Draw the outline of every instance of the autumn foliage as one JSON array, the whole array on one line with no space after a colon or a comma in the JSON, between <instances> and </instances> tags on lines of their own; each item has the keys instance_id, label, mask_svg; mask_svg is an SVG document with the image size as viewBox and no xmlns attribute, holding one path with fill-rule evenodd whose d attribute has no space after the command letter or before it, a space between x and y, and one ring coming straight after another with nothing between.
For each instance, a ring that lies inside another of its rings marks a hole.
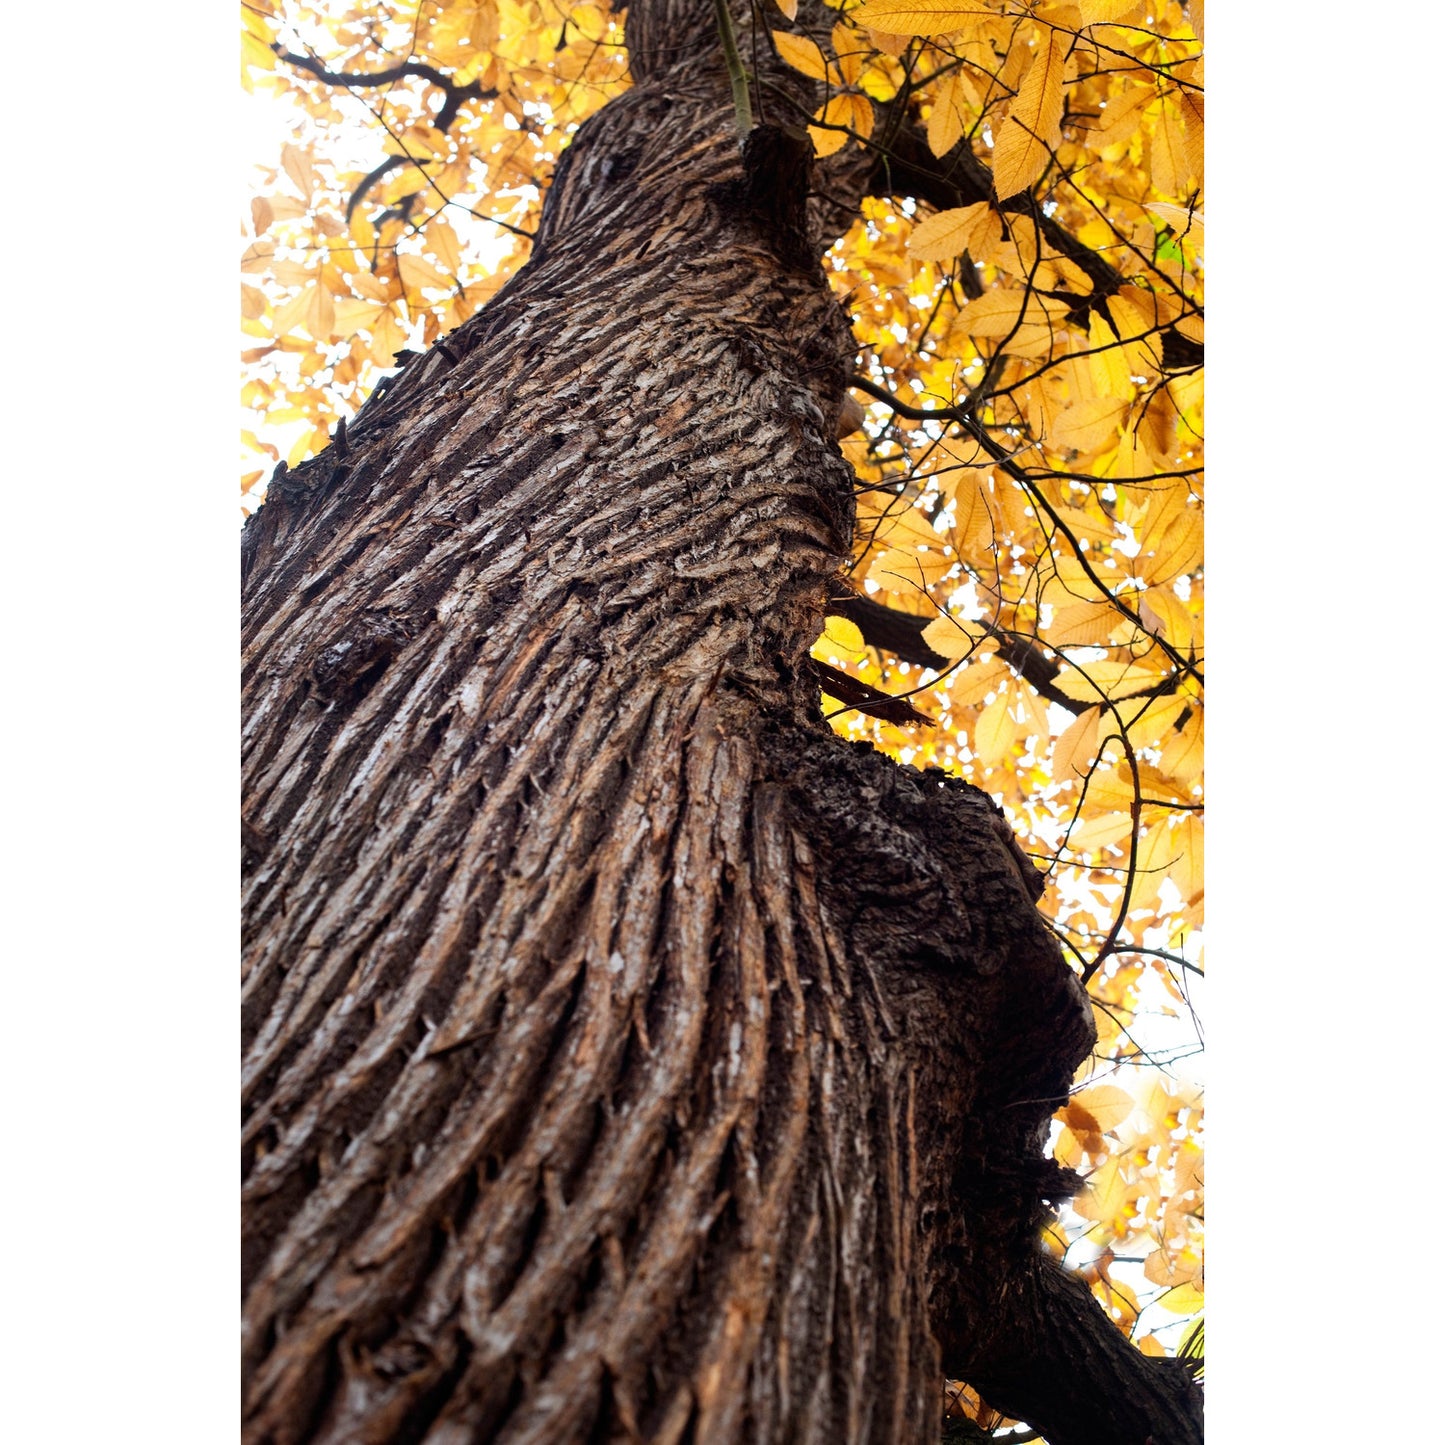
<instances>
[{"instance_id":1,"label":"autumn foliage","mask_svg":"<svg viewBox=\"0 0 1445 1445\"><path fill-rule=\"evenodd\" d=\"M1203 5L1166 0L1025 4L1015 0L842 0L830 30L803 32L794 0L766 0L737 41L744 66L760 46L827 87L815 114L789 115L786 98L756 86L752 106L772 121L807 127L818 155L864 147L897 167L891 194L876 195L824 263L854 322L861 427L839 444L857 474L858 534L845 590L917 619L912 660L867 644L856 619L832 616L813 656L884 694L906 695L928 724L893 722L824 692L824 710L839 733L873 740L904 762L963 775L999 798L1050 886L1041 905L1093 996L1100 1046L1056 1122L1056 1156L1092 1180L1050 1233L1048 1246L1082 1269L1119 1326L1148 1353L1196 1352L1202 1335L1202 1122L1196 1074L1175 1067L1199 1047L1189 992L1200 971L1203 898ZM343 6L252 0L243 6L243 85L290 126L290 140L256 169L242 259L244 507L255 510L274 468L315 454L406 353L435 345L482 306L526 260L549 177L576 126L628 85L620 10L559 0L399 0ZM904 114L926 126L927 158L897 150L894 130ZM960 1409L994 1425L977 1399L959 1391Z\"/></svg>"}]
</instances>

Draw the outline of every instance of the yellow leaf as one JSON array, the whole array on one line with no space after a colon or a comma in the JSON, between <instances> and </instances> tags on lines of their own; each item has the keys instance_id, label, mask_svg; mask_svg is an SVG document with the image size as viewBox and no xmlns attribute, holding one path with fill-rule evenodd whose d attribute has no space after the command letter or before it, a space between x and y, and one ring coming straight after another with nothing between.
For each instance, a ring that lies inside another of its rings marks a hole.
<instances>
[{"instance_id":1,"label":"yellow leaf","mask_svg":"<svg viewBox=\"0 0 1445 1445\"><path fill-rule=\"evenodd\" d=\"M857 23L887 34L926 36L961 30L998 20L997 12L980 6L941 5L935 8L925 0L864 0L863 4L850 13L850 18Z\"/></svg>"},{"instance_id":2,"label":"yellow leaf","mask_svg":"<svg viewBox=\"0 0 1445 1445\"><path fill-rule=\"evenodd\" d=\"M770 33L780 58L791 67L814 79L826 81L830 78L828 64L818 44L807 37L775 30Z\"/></svg>"},{"instance_id":3,"label":"yellow leaf","mask_svg":"<svg viewBox=\"0 0 1445 1445\"><path fill-rule=\"evenodd\" d=\"M928 123L927 139L930 150L936 156L943 156L962 138L964 123L961 105L963 94L959 84L962 71L953 71L942 81L933 104Z\"/></svg>"},{"instance_id":4,"label":"yellow leaf","mask_svg":"<svg viewBox=\"0 0 1445 1445\"><path fill-rule=\"evenodd\" d=\"M270 268L276 249L276 243L270 240L258 240L251 243L243 253L240 269L243 273L254 274L265 272Z\"/></svg>"},{"instance_id":5,"label":"yellow leaf","mask_svg":"<svg viewBox=\"0 0 1445 1445\"><path fill-rule=\"evenodd\" d=\"M976 655L972 661L949 674L948 683L950 700L953 705L961 707L976 706L1008 676L1008 670L993 652Z\"/></svg>"},{"instance_id":6,"label":"yellow leaf","mask_svg":"<svg viewBox=\"0 0 1445 1445\"><path fill-rule=\"evenodd\" d=\"M1136 870L1131 901L1131 907L1147 907L1158 899L1159 888L1179 857L1179 839L1176 830L1156 821L1141 838L1136 856Z\"/></svg>"},{"instance_id":7,"label":"yellow leaf","mask_svg":"<svg viewBox=\"0 0 1445 1445\"><path fill-rule=\"evenodd\" d=\"M267 303L264 293L257 288L249 286L243 284L241 288L242 304L242 316L248 319L255 319L265 314Z\"/></svg>"},{"instance_id":8,"label":"yellow leaf","mask_svg":"<svg viewBox=\"0 0 1445 1445\"><path fill-rule=\"evenodd\" d=\"M1156 91L1139 85L1109 99L1089 137L1088 144L1095 150L1102 153L1118 146L1128 147L1140 133L1142 109L1156 98Z\"/></svg>"},{"instance_id":9,"label":"yellow leaf","mask_svg":"<svg viewBox=\"0 0 1445 1445\"><path fill-rule=\"evenodd\" d=\"M346 338L354 335L358 329L372 329L385 305L379 306L376 301L354 298L343 298L335 305L334 334L339 338Z\"/></svg>"},{"instance_id":10,"label":"yellow leaf","mask_svg":"<svg viewBox=\"0 0 1445 1445\"><path fill-rule=\"evenodd\" d=\"M979 622L941 614L923 629L921 640L936 652L952 660L969 657L975 653L988 635L987 631Z\"/></svg>"},{"instance_id":11,"label":"yellow leaf","mask_svg":"<svg viewBox=\"0 0 1445 1445\"><path fill-rule=\"evenodd\" d=\"M256 6L245 6L242 11L241 18L244 32L248 33L269 45L274 37L274 29L267 24L264 16ZM267 13L273 13L267 6Z\"/></svg>"},{"instance_id":12,"label":"yellow leaf","mask_svg":"<svg viewBox=\"0 0 1445 1445\"><path fill-rule=\"evenodd\" d=\"M1120 540L1117 523L1113 519L1080 507L1059 506L1054 509L1062 523L1078 538L1086 538L1102 548L1113 545Z\"/></svg>"},{"instance_id":13,"label":"yellow leaf","mask_svg":"<svg viewBox=\"0 0 1445 1445\"><path fill-rule=\"evenodd\" d=\"M974 338L1007 340L1007 354L1019 357L1046 355L1054 349L1054 327L1062 323L1068 308L1067 303L1025 291L994 288L962 309L954 322L955 332Z\"/></svg>"},{"instance_id":14,"label":"yellow leaf","mask_svg":"<svg viewBox=\"0 0 1445 1445\"><path fill-rule=\"evenodd\" d=\"M798 0L777 0L777 4L782 12L789 21L795 20L798 6Z\"/></svg>"},{"instance_id":15,"label":"yellow leaf","mask_svg":"<svg viewBox=\"0 0 1445 1445\"><path fill-rule=\"evenodd\" d=\"M1204 887L1204 826L1202 816L1196 813L1188 813L1180 818L1173 829L1175 860L1171 865L1169 875L1183 898L1187 900Z\"/></svg>"},{"instance_id":16,"label":"yellow leaf","mask_svg":"<svg viewBox=\"0 0 1445 1445\"><path fill-rule=\"evenodd\" d=\"M1066 1167L1076 1168L1082 1160L1083 1149L1079 1136L1070 1129L1066 1128L1060 1132L1054 1154L1055 1159Z\"/></svg>"},{"instance_id":17,"label":"yellow leaf","mask_svg":"<svg viewBox=\"0 0 1445 1445\"><path fill-rule=\"evenodd\" d=\"M1202 316L1196 313L1181 316L1176 323L1176 329L1187 338L1202 344L1204 340L1204 320Z\"/></svg>"},{"instance_id":18,"label":"yellow leaf","mask_svg":"<svg viewBox=\"0 0 1445 1445\"><path fill-rule=\"evenodd\" d=\"M1071 1112L1075 1109L1083 1110L1089 1115L1100 1133L1109 1131L1128 1118L1135 1108L1135 1102L1132 1096L1117 1086L1104 1084L1092 1087L1070 1097L1069 1106Z\"/></svg>"},{"instance_id":19,"label":"yellow leaf","mask_svg":"<svg viewBox=\"0 0 1445 1445\"><path fill-rule=\"evenodd\" d=\"M1016 218L1012 228L1012 246L1001 246L995 257L995 263L1005 268L1022 281L1036 285L1042 290L1071 289L1083 296L1093 291L1093 282L1081 268L1067 258L1046 251L1041 260L1038 255L1035 230ZM1017 256L1016 261L1010 257L1011 250Z\"/></svg>"},{"instance_id":20,"label":"yellow leaf","mask_svg":"<svg viewBox=\"0 0 1445 1445\"><path fill-rule=\"evenodd\" d=\"M1166 326L1178 318L1183 308L1179 299L1166 293L1156 293L1138 286L1129 285L1123 287L1108 300L1110 314L1119 330L1120 336L1126 339L1140 337Z\"/></svg>"},{"instance_id":21,"label":"yellow leaf","mask_svg":"<svg viewBox=\"0 0 1445 1445\"><path fill-rule=\"evenodd\" d=\"M458 328L474 313L475 305L471 296L466 292L454 294L448 305L445 315L445 324L449 330Z\"/></svg>"},{"instance_id":22,"label":"yellow leaf","mask_svg":"<svg viewBox=\"0 0 1445 1445\"><path fill-rule=\"evenodd\" d=\"M352 241L364 252L370 252L377 239L376 228L366 213L364 208L358 208L353 214L348 223L347 232Z\"/></svg>"},{"instance_id":23,"label":"yellow leaf","mask_svg":"<svg viewBox=\"0 0 1445 1445\"><path fill-rule=\"evenodd\" d=\"M273 461L279 460L279 453L274 444L261 442L251 430L243 429L240 434L243 445L252 451L262 452L270 456Z\"/></svg>"},{"instance_id":24,"label":"yellow leaf","mask_svg":"<svg viewBox=\"0 0 1445 1445\"><path fill-rule=\"evenodd\" d=\"M986 767L996 766L1005 760L1018 736L1020 729L1012 714L1011 689L1005 688L983 709L976 722L973 734L973 751L979 762Z\"/></svg>"},{"instance_id":25,"label":"yellow leaf","mask_svg":"<svg viewBox=\"0 0 1445 1445\"><path fill-rule=\"evenodd\" d=\"M287 174L296 186L302 197L309 202L315 183L315 174L309 159L301 148L294 144L289 143L282 146L282 164Z\"/></svg>"},{"instance_id":26,"label":"yellow leaf","mask_svg":"<svg viewBox=\"0 0 1445 1445\"><path fill-rule=\"evenodd\" d=\"M995 138L993 162L995 192L1000 200L1008 199L1031 184L1040 175L1059 142L1064 97L1063 88L1066 37L1053 31L1034 59Z\"/></svg>"},{"instance_id":27,"label":"yellow leaf","mask_svg":"<svg viewBox=\"0 0 1445 1445\"><path fill-rule=\"evenodd\" d=\"M1160 539L1157 551L1147 558L1142 552L1136 562L1139 574L1152 584L1172 582L1176 577L1192 573L1202 564L1203 556L1204 524L1199 508L1190 508L1174 518Z\"/></svg>"},{"instance_id":28,"label":"yellow leaf","mask_svg":"<svg viewBox=\"0 0 1445 1445\"><path fill-rule=\"evenodd\" d=\"M906 76L902 66L890 56L871 53L861 75L858 88L873 99L885 104L895 98L906 82Z\"/></svg>"},{"instance_id":29,"label":"yellow leaf","mask_svg":"<svg viewBox=\"0 0 1445 1445\"><path fill-rule=\"evenodd\" d=\"M1165 220L1176 235L1182 237L1187 236L1202 242L1205 219L1203 212L1172 203L1155 201L1146 204L1145 209L1160 216ZM1178 314L1177 308L1174 314Z\"/></svg>"},{"instance_id":30,"label":"yellow leaf","mask_svg":"<svg viewBox=\"0 0 1445 1445\"><path fill-rule=\"evenodd\" d=\"M273 320L273 331L275 336L279 337L287 335L297 327L305 323L311 302L311 287L306 287L275 309Z\"/></svg>"},{"instance_id":31,"label":"yellow leaf","mask_svg":"<svg viewBox=\"0 0 1445 1445\"><path fill-rule=\"evenodd\" d=\"M967 250L975 261L986 261L1002 239L1002 226L997 212L988 202L980 202L964 207L946 209L928 217L914 226L907 243L910 253L922 260L949 260Z\"/></svg>"},{"instance_id":32,"label":"yellow leaf","mask_svg":"<svg viewBox=\"0 0 1445 1445\"><path fill-rule=\"evenodd\" d=\"M1187 1316L1197 1313L1204 1305L1204 1292L1191 1284L1184 1284L1171 1289L1164 1294L1156 1303L1172 1313Z\"/></svg>"},{"instance_id":33,"label":"yellow leaf","mask_svg":"<svg viewBox=\"0 0 1445 1445\"><path fill-rule=\"evenodd\" d=\"M1086 776L1097 755L1100 714L1098 708L1089 708L1080 714L1055 741L1052 754L1050 769L1055 780L1062 783L1081 779Z\"/></svg>"},{"instance_id":34,"label":"yellow leaf","mask_svg":"<svg viewBox=\"0 0 1445 1445\"><path fill-rule=\"evenodd\" d=\"M1145 1259L1143 1270L1146 1279L1153 1283L1164 1286L1171 1286L1190 1283L1193 1279L1199 1262L1193 1250L1182 1250L1175 1252L1160 1248L1153 1251Z\"/></svg>"},{"instance_id":35,"label":"yellow leaf","mask_svg":"<svg viewBox=\"0 0 1445 1445\"><path fill-rule=\"evenodd\" d=\"M1195 619L1186 605L1174 592L1171 585L1150 587L1140 600L1138 610L1146 628L1176 648L1187 652L1196 641Z\"/></svg>"},{"instance_id":36,"label":"yellow leaf","mask_svg":"<svg viewBox=\"0 0 1445 1445\"><path fill-rule=\"evenodd\" d=\"M1069 848L1080 853L1090 853L1128 838L1133 830L1133 821L1129 814L1115 811L1085 820L1070 832L1068 840Z\"/></svg>"},{"instance_id":37,"label":"yellow leaf","mask_svg":"<svg viewBox=\"0 0 1445 1445\"><path fill-rule=\"evenodd\" d=\"M1078 0L1081 24L1085 27L1096 24L1117 22L1125 19L1140 6L1140 0Z\"/></svg>"},{"instance_id":38,"label":"yellow leaf","mask_svg":"<svg viewBox=\"0 0 1445 1445\"><path fill-rule=\"evenodd\" d=\"M1164 469L1168 469L1175 456L1178 416L1167 388L1159 386L1149 399L1139 420L1133 429Z\"/></svg>"},{"instance_id":39,"label":"yellow leaf","mask_svg":"<svg viewBox=\"0 0 1445 1445\"><path fill-rule=\"evenodd\" d=\"M959 313L959 325L973 336L1006 336L1022 315L1025 325L1060 325L1071 309L1067 301L1022 290L996 288L973 300Z\"/></svg>"},{"instance_id":40,"label":"yellow leaf","mask_svg":"<svg viewBox=\"0 0 1445 1445\"><path fill-rule=\"evenodd\" d=\"M1088 362L1097 395L1127 399L1131 398L1134 390L1127 362L1118 341L1110 327L1097 312L1091 312Z\"/></svg>"},{"instance_id":41,"label":"yellow leaf","mask_svg":"<svg viewBox=\"0 0 1445 1445\"><path fill-rule=\"evenodd\" d=\"M306 325L313 338L318 341L324 341L332 339L335 315L333 298L324 285L316 284L309 289L306 315Z\"/></svg>"},{"instance_id":42,"label":"yellow leaf","mask_svg":"<svg viewBox=\"0 0 1445 1445\"><path fill-rule=\"evenodd\" d=\"M1194 90L1181 90L1180 101L1185 130L1185 154L1192 174L1202 186L1204 176L1204 99L1201 92Z\"/></svg>"},{"instance_id":43,"label":"yellow leaf","mask_svg":"<svg viewBox=\"0 0 1445 1445\"><path fill-rule=\"evenodd\" d=\"M993 529L992 515L988 503L986 486L981 473L966 471L954 487L955 507L955 527L959 548L971 550L978 546L991 544Z\"/></svg>"},{"instance_id":44,"label":"yellow leaf","mask_svg":"<svg viewBox=\"0 0 1445 1445\"><path fill-rule=\"evenodd\" d=\"M1122 1211L1127 1201L1127 1189L1121 1173L1119 1158L1113 1156L1089 1177L1087 1189L1072 1201L1073 1210L1085 1218L1105 1223L1114 1220Z\"/></svg>"},{"instance_id":45,"label":"yellow leaf","mask_svg":"<svg viewBox=\"0 0 1445 1445\"><path fill-rule=\"evenodd\" d=\"M1119 612L1108 603L1084 600L1056 607L1049 625L1045 630L1050 646L1096 646L1105 644L1119 621Z\"/></svg>"},{"instance_id":46,"label":"yellow leaf","mask_svg":"<svg viewBox=\"0 0 1445 1445\"><path fill-rule=\"evenodd\" d=\"M293 469L312 454L312 439L310 433L303 433L293 444L287 456L288 467Z\"/></svg>"},{"instance_id":47,"label":"yellow leaf","mask_svg":"<svg viewBox=\"0 0 1445 1445\"><path fill-rule=\"evenodd\" d=\"M1000 536L1018 538L1027 534L1033 522L1028 508L1029 500L1022 487L1016 481L993 473L993 494L1001 519ZM1039 354L1046 352L1052 340L1052 329L1040 327L1034 329L1045 338ZM1011 353L1022 356L1021 342L1016 339L1008 344Z\"/></svg>"},{"instance_id":48,"label":"yellow leaf","mask_svg":"<svg viewBox=\"0 0 1445 1445\"><path fill-rule=\"evenodd\" d=\"M1093 455L1112 446L1117 442L1120 428L1128 409L1128 399L1108 395L1070 405L1061 411L1052 429L1042 439L1053 450Z\"/></svg>"},{"instance_id":49,"label":"yellow leaf","mask_svg":"<svg viewBox=\"0 0 1445 1445\"><path fill-rule=\"evenodd\" d=\"M1136 693L1161 681L1163 675L1138 663L1103 660L1084 663L1066 663L1054 681L1054 686L1071 698L1090 703L1099 702L1101 694L1112 698Z\"/></svg>"},{"instance_id":50,"label":"yellow leaf","mask_svg":"<svg viewBox=\"0 0 1445 1445\"><path fill-rule=\"evenodd\" d=\"M1020 686L1019 699L1023 716L1021 721L1022 735L1035 739L1034 749L1035 755L1041 757L1046 749L1051 732L1048 717L1048 705L1040 694L1029 686Z\"/></svg>"},{"instance_id":51,"label":"yellow leaf","mask_svg":"<svg viewBox=\"0 0 1445 1445\"><path fill-rule=\"evenodd\" d=\"M1165 744L1162 750L1159 766L1163 772L1186 786L1196 781L1202 772L1204 758L1203 745L1203 716L1196 708L1184 723Z\"/></svg>"},{"instance_id":52,"label":"yellow leaf","mask_svg":"<svg viewBox=\"0 0 1445 1445\"><path fill-rule=\"evenodd\" d=\"M864 638L858 626L850 620L836 616L827 616L823 636L815 646L815 651L829 646L834 652L842 652L852 658L860 657L865 649Z\"/></svg>"},{"instance_id":53,"label":"yellow leaf","mask_svg":"<svg viewBox=\"0 0 1445 1445\"><path fill-rule=\"evenodd\" d=\"M852 95L841 94L833 96L813 117L827 126L846 126L853 123ZM810 125L809 130L817 156L825 156L835 153L846 144L849 136L841 129L823 129Z\"/></svg>"},{"instance_id":54,"label":"yellow leaf","mask_svg":"<svg viewBox=\"0 0 1445 1445\"><path fill-rule=\"evenodd\" d=\"M425 237L446 270L444 274L453 279L457 277L461 268L461 254L459 241L453 228L445 219L436 218L426 226Z\"/></svg>"},{"instance_id":55,"label":"yellow leaf","mask_svg":"<svg viewBox=\"0 0 1445 1445\"><path fill-rule=\"evenodd\" d=\"M856 86L861 76L863 59L869 53L867 47L860 40L857 34L839 22L834 25L831 35L832 46L838 62L838 73L846 86Z\"/></svg>"},{"instance_id":56,"label":"yellow leaf","mask_svg":"<svg viewBox=\"0 0 1445 1445\"><path fill-rule=\"evenodd\" d=\"M1150 144L1150 171L1154 186L1162 194L1181 198L1187 196L1196 178L1192 173L1186 151L1184 127L1178 113L1166 104L1164 111L1157 119Z\"/></svg>"},{"instance_id":57,"label":"yellow leaf","mask_svg":"<svg viewBox=\"0 0 1445 1445\"><path fill-rule=\"evenodd\" d=\"M850 117L846 122L861 140L868 138L872 132L874 121L874 115L871 102L864 96L856 93L841 97L848 102L851 113Z\"/></svg>"},{"instance_id":58,"label":"yellow leaf","mask_svg":"<svg viewBox=\"0 0 1445 1445\"><path fill-rule=\"evenodd\" d=\"M397 258L398 268L403 281L406 285L417 288L428 287L446 290L452 289L452 281L424 258L411 254L398 254Z\"/></svg>"},{"instance_id":59,"label":"yellow leaf","mask_svg":"<svg viewBox=\"0 0 1445 1445\"><path fill-rule=\"evenodd\" d=\"M1091 807L1118 810L1131 810L1135 799L1132 771L1126 761L1120 761L1116 767L1096 771L1090 780L1088 794ZM1111 714L1104 714L1102 724L1106 746L1118 742L1118 725ZM1141 775L1141 792L1144 779Z\"/></svg>"},{"instance_id":60,"label":"yellow leaf","mask_svg":"<svg viewBox=\"0 0 1445 1445\"><path fill-rule=\"evenodd\" d=\"M886 33L875 29L868 29L867 34L870 42L876 49L894 57L901 56L906 49L909 42L906 35L898 35Z\"/></svg>"},{"instance_id":61,"label":"yellow leaf","mask_svg":"<svg viewBox=\"0 0 1445 1445\"><path fill-rule=\"evenodd\" d=\"M306 263L289 260L275 260L270 268L271 274L278 282L287 286L311 284L315 273Z\"/></svg>"},{"instance_id":62,"label":"yellow leaf","mask_svg":"<svg viewBox=\"0 0 1445 1445\"><path fill-rule=\"evenodd\" d=\"M272 71L276 69L277 57L268 44L246 31L242 36L243 80L249 82L248 69L253 68L265 71Z\"/></svg>"},{"instance_id":63,"label":"yellow leaf","mask_svg":"<svg viewBox=\"0 0 1445 1445\"><path fill-rule=\"evenodd\" d=\"M387 302L393 299L393 294L386 285L369 271L360 270L350 278L352 286L364 296L378 302Z\"/></svg>"},{"instance_id":64,"label":"yellow leaf","mask_svg":"<svg viewBox=\"0 0 1445 1445\"><path fill-rule=\"evenodd\" d=\"M389 307L381 310L375 322L370 328L372 332L371 354L377 365L389 371L396 365L394 358L397 352L407 348L409 339L397 321L394 311Z\"/></svg>"},{"instance_id":65,"label":"yellow leaf","mask_svg":"<svg viewBox=\"0 0 1445 1445\"><path fill-rule=\"evenodd\" d=\"M1136 750L1156 747L1162 738L1171 733L1175 723L1186 709L1187 705L1177 694L1155 698L1141 705L1138 701L1121 704L1118 710L1128 730L1130 742Z\"/></svg>"}]
</instances>

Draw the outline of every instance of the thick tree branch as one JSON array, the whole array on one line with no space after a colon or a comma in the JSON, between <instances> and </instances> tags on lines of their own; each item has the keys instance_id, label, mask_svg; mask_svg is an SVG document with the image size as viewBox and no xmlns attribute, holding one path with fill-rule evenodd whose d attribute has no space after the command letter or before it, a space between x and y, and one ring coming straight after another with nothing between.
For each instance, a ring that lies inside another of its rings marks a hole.
<instances>
[{"instance_id":1,"label":"thick tree branch","mask_svg":"<svg viewBox=\"0 0 1445 1445\"><path fill-rule=\"evenodd\" d=\"M890 651L902 661L943 671L951 661L924 642L921 635L932 619L892 608L861 595L850 593L830 598L826 611L854 622L868 645ZM985 622L990 631L1002 644L999 657L1047 699L1076 714L1087 706L1052 685L1061 665L1025 639L1018 638Z\"/></svg>"},{"instance_id":2,"label":"thick tree branch","mask_svg":"<svg viewBox=\"0 0 1445 1445\"><path fill-rule=\"evenodd\" d=\"M378 71L358 73L330 71L319 60L288 51L278 43L271 46L279 58L329 85L351 88L368 88L389 85L408 76L419 76L444 91L444 102L433 123L437 130L446 131L456 117L462 104L471 99L496 98L496 89L482 87L477 80L459 87L443 71L423 62L412 60Z\"/></svg>"},{"instance_id":3,"label":"thick tree branch","mask_svg":"<svg viewBox=\"0 0 1445 1445\"><path fill-rule=\"evenodd\" d=\"M362 178L349 198L345 213L347 222L350 222L356 208L372 188L382 179L394 169L410 164L421 168L432 163L429 159L404 156L389 156L383 162Z\"/></svg>"},{"instance_id":4,"label":"thick tree branch","mask_svg":"<svg viewBox=\"0 0 1445 1445\"><path fill-rule=\"evenodd\" d=\"M904 697L893 696L822 662L809 658L808 665L817 677L824 690L857 711L899 724L921 723L932 726L934 721L915 707Z\"/></svg>"},{"instance_id":5,"label":"thick tree branch","mask_svg":"<svg viewBox=\"0 0 1445 1445\"><path fill-rule=\"evenodd\" d=\"M1010 1275L994 1301L993 1330L958 1341L964 1355L950 1359L945 1341L945 1363L951 1375L968 1380L994 1408L1034 1426L1054 1445L1203 1445L1203 1396L1188 1361L1146 1357L1106 1318L1084 1280L1040 1254Z\"/></svg>"}]
</instances>

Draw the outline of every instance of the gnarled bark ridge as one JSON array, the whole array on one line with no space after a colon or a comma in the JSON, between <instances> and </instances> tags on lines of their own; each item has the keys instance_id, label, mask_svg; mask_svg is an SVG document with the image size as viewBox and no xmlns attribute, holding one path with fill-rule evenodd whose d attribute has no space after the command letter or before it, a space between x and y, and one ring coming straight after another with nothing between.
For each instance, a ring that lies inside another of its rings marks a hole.
<instances>
[{"instance_id":1,"label":"gnarled bark ridge","mask_svg":"<svg viewBox=\"0 0 1445 1445\"><path fill-rule=\"evenodd\" d=\"M1110 1433L1111 1393L1050 1353L1054 1322L1034 1317L1061 1285L1033 1248L1042 1199L1070 1187L1041 1151L1049 1114L1093 1037L1087 1003L1034 909L1029 875L989 799L961 782L900 767L825 730L803 663L851 538L853 476L832 442L854 348L805 236L806 161L794 138L763 129L740 156L726 86L698 0L632 6L634 88L582 128L559 168L533 258L491 305L372 400L340 446L277 483L245 535L245 1438L252 1442L912 1442L936 1439L944 1365L1028 1418L1030 1355L1065 1373L1069 1404L1055 1442L1191 1439L1192 1387L1137 1357L1084 1295L1068 1305L1133 1390L1163 1380L1132 1434Z\"/></svg>"}]
</instances>

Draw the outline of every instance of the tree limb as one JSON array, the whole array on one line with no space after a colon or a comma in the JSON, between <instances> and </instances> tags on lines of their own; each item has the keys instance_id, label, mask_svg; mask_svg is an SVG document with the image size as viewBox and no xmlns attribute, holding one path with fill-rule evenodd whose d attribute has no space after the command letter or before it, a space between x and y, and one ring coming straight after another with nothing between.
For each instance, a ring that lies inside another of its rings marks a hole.
<instances>
[{"instance_id":1,"label":"tree limb","mask_svg":"<svg viewBox=\"0 0 1445 1445\"><path fill-rule=\"evenodd\" d=\"M933 720L910 703L907 698L890 695L838 669L810 657L807 664L817 677L822 688L854 710L898 724L922 723L932 727Z\"/></svg>"},{"instance_id":2,"label":"tree limb","mask_svg":"<svg viewBox=\"0 0 1445 1445\"><path fill-rule=\"evenodd\" d=\"M329 85L351 88L367 88L388 85L408 76L420 76L443 90L445 100L433 123L437 130L446 131L456 117L462 104L471 99L495 98L497 90L483 87L475 80L464 86L457 86L445 73L426 63L412 60L379 71L358 73L330 71L319 60L291 52L277 43L271 47L279 58Z\"/></svg>"},{"instance_id":3,"label":"tree limb","mask_svg":"<svg viewBox=\"0 0 1445 1445\"><path fill-rule=\"evenodd\" d=\"M921 635L932 619L899 610L851 592L829 599L827 613L851 620L859 629L867 645L888 651L907 663L943 671L951 661L924 642ZM1008 632L986 622L982 623L1002 644L999 657L1047 699L1076 714L1087 706L1052 685L1061 665L1027 640L1011 636Z\"/></svg>"},{"instance_id":4,"label":"tree limb","mask_svg":"<svg viewBox=\"0 0 1445 1445\"><path fill-rule=\"evenodd\" d=\"M1040 1254L1002 1282L984 1327L965 1342L963 1358L949 1358L945 1341L945 1365L949 1375L967 1380L995 1409L1033 1425L1054 1445L1203 1445L1203 1395L1189 1361L1147 1357L1108 1320L1083 1279Z\"/></svg>"}]
</instances>

